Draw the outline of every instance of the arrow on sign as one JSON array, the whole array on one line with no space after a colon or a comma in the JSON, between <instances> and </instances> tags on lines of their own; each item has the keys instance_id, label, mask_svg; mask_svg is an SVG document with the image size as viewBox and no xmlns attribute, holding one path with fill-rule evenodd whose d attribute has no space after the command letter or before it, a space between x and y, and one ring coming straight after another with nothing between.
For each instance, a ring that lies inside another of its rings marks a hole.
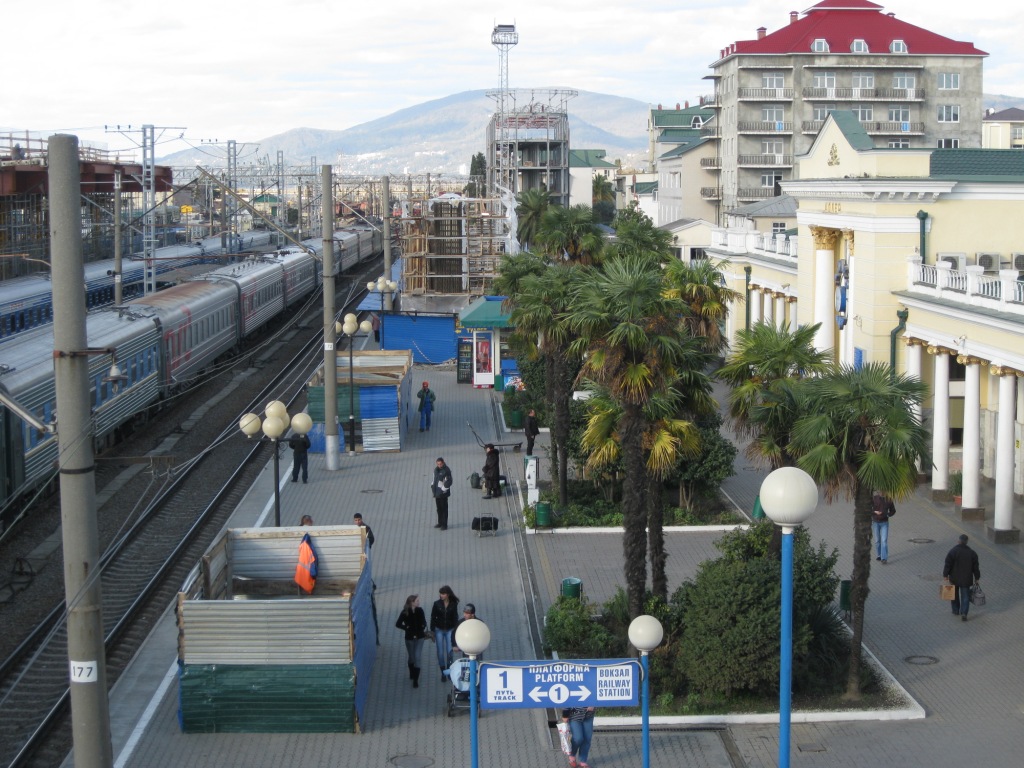
<instances>
[{"instance_id":1,"label":"arrow on sign","mask_svg":"<svg viewBox=\"0 0 1024 768\"><path fill-rule=\"evenodd\" d=\"M568 691L562 686L557 686L550 690L545 689L538 686L533 688L528 694L529 698L538 703L551 695L551 690L560 689L566 693L568 697L573 697L582 701L588 698L591 694L591 690L582 685L574 691ZM552 697L555 703L563 703L566 699L561 695Z\"/></svg>"}]
</instances>

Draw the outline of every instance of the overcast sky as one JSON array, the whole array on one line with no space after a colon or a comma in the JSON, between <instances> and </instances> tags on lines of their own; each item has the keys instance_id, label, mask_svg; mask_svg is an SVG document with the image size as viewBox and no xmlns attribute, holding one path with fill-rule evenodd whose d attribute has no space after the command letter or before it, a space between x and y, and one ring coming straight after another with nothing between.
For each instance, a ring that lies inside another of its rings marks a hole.
<instances>
[{"instance_id":1,"label":"overcast sky","mask_svg":"<svg viewBox=\"0 0 1024 768\"><path fill-rule=\"evenodd\" d=\"M466 90L499 88L498 53L489 40L495 23L515 23L520 41L509 53L509 82L512 87L565 87L631 97L653 104L691 101L714 89L704 77L721 49L735 40L754 39L759 25L773 32L788 23L788 12L813 6L782 0L523 0L501 4L459 0L436 3L405 0L311 0L177 3L134 0L7 2L2 13L4 71L0 88L0 131L67 132L115 150L131 147L141 134L106 133L103 125L163 126L157 157L184 148L179 133L192 143L215 140L255 141L297 127L341 130L419 103ZM972 5L966 22L963 0L876 0L902 20L975 45L990 54L985 63L985 92L1024 96L1024 3L1008 0L987 0Z\"/></svg>"}]
</instances>

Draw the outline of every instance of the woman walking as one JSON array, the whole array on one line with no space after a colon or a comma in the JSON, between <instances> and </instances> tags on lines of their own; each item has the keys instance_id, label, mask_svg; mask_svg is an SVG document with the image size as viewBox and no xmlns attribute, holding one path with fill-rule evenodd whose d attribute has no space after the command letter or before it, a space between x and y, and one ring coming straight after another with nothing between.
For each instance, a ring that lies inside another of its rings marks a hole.
<instances>
[{"instance_id":1,"label":"woman walking","mask_svg":"<svg viewBox=\"0 0 1024 768\"><path fill-rule=\"evenodd\" d=\"M434 636L438 662L441 672L442 683L447 679L446 673L450 664L453 644L452 637L459 620L458 600L449 585L444 585L439 590L439 599L433 603L430 624L430 628Z\"/></svg>"},{"instance_id":2,"label":"woman walking","mask_svg":"<svg viewBox=\"0 0 1024 768\"><path fill-rule=\"evenodd\" d=\"M595 707L574 707L564 709L562 713L563 722L568 722L572 736L572 746L568 761L570 768L589 768L587 763L593 732Z\"/></svg>"},{"instance_id":3,"label":"woman walking","mask_svg":"<svg viewBox=\"0 0 1024 768\"><path fill-rule=\"evenodd\" d=\"M410 595L398 617L395 626L405 632L405 644L407 649L409 674L414 688L418 688L418 682L420 674L420 657L423 644L427 636L426 634L427 624L424 612L420 606L419 595Z\"/></svg>"}]
</instances>

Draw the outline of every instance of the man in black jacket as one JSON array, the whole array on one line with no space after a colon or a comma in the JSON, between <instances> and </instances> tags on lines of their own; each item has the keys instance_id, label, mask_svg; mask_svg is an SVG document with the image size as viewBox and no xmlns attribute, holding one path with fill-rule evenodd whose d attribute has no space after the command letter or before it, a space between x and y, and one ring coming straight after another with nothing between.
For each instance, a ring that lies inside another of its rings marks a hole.
<instances>
[{"instance_id":1,"label":"man in black jacket","mask_svg":"<svg viewBox=\"0 0 1024 768\"><path fill-rule=\"evenodd\" d=\"M443 531L447 530L448 514L448 500L451 494L452 478L452 473L442 457L437 457L436 464L431 485L431 490L435 500L438 522L434 527Z\"/></svg>"},{"instance_id":2,"label":"man in black jacket","mask_svg":"<svg viewBox=\"0 0 1024 768\"><path fill-rule=\"evenodd\" d=\"M312 445L307 435L295 433L289 437L289 446L293 452L293 465L291 481L296 483L301 468L302 480L303 483L307 483L308 475L308 450Z\"/></svg>"},{"instance_id":3,"label":"man in black jacket","mask_svg":"<svg viewBox=\"0 0 1024 768\"><path fill-rule=\"evenodd\" d=\"M980 582L980 572L978 554L967 545L968 537L965 533L959 536L959 543L947 553L943 571L943 577L948 578L951 583L956 586L956 594L952 602L952 614L961 616L961 621L966 622L970 603L970 589L973 584Z\"/></svg>"},{"instance_id":4,"label":"man in black jacket","mask_svg":"<svg viewBox=\"0 0 1024 768\"><path fill-rule=\"evenodd\" d=\"M532 456L535 440L540 432L537 419L536 414L534 409L530 409L525 420L524 432L527 441L526 452L527 456Z\"/></svg>"},{"instance_id":5,"label":"man in black jacket","mask_svg":"<svg viewBox=\"0 0 1024 768\"><path fill-rule=\"evenodd\" d=\"M489 443L485 445L486 454L485 463L482 469L486 492L483 498L488 499L502 496L500 484L499 450L492 444Z\"/></svg>"}]
</instances>

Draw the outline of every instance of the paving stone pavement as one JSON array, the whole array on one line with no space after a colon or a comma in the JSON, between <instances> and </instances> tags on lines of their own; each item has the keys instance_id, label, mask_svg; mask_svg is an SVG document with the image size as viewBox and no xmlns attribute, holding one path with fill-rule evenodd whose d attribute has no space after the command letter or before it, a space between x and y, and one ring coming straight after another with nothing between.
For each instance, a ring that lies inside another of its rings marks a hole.
<instances>
[{"instance_id":1,"label":"paving stone pavement","mask_svg":"<svg viewBox=\"0 0 1024 768\"><path fill-rule=\"evenodd\" d=\"M421 434L412 423L402 453L343 455L339 472L326 472L321 456L312 457L309 485L283 483L283 523L294 525L302 514L311 513L318 524L347 524L358 510L377 535L372 553L381 640L362 734L181 734L176 719L176 681L155 698L153 692L173 663L175 631L169 614L112 695L112 722L118 766L334 766L469 765L468 714L446 717L445 694L429 644L424 649L424 672L419 690L409 687L401 632L392 625L408 594L418 592L427 611L440 585L448 583L463 602L473 602L492 631L488 660L535 658L526 609L535 601L542 612L558 593L562 578L578 577L591 600L606 601L622 582L621 536L614 534L530 534L517 538L512 529L521 514L514 495L487 501L469 487L468 476L483 465L483 453L466 424L467 419L484 439L505 442L496 430L495 393L456 384L453 369L417 368L414 381L429 380L438 397L432 430ZM794 724L792 766L836 768L897 762L910 766L1019 766L1024 748L1024 608L1020 595L1024 572L1022 545L991 545L977 525L955 519L951 504L933 503L924 487L913 499L900 504L890 530L890 564L873 568L864 642L928 711L925 721ZM651 744L651 766L768 767L778 765L778 725L734 725L727 728L654 729ZM565 765L545 710L486 711L480 722L480 764L492 768ZM989 605L972 611L969 623L953 622L948 606L936 598L943 557L964 530L979 554ZM715 555L716 532L668 534L670 586L693 575L702 560ZM839 573L849 574L852 527L848 501L821 506L808 525L812 536L840 549ZM641 735L635 730L597 731L590 763L603 768L640 765ZM455 475L449 531L438 531L428 486L436 457L443 456ZM271 519L272 472L268 469L233 518L231 526L266 525ZM740 455L725 491L740 509L750 509L764 474ZM478 538L469 528L472 517L484 512L501 516L499 536ZM505 451L502 468L514 486L523 480L523 454ZM936 656L930 666L907 663L911 656ZM152 700L152 718L140 724L139 717ZM541 434L538 453L543 454L549 436Z\"/></svg>"}]
</instances>

